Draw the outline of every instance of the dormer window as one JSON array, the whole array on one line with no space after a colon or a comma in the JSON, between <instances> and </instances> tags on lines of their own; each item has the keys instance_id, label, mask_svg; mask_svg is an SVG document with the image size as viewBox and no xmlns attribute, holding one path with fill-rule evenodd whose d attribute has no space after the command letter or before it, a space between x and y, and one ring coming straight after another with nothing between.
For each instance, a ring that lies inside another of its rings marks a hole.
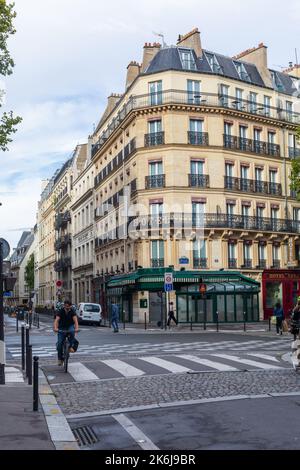
<instances>
[{"instance_id":1,"label":"dormer window","mask_svg":"<svg viewBox=\"0 0 300 470\"><path fill-rule=\"evenodd\" d=\"M233 62L234 64L240 79L244 81L246 81L250 82L251 80L251 79L244 65L245 64L243 64L239 62L235 62L235 61Z\"/></svg>"},{"instance_id":2,"label":"dormer window","mask_svg":"<svg viewBox=\"0 0 300 470\"><path fill-rule=\"evenodd\" d=\"M188 70L196 70L196 65L192 50L184 49L179 49L179 53L183 69Z\"/></svg>"},{"instance_id":3,"label":"dormer window","mask_svg":"<svg viewBox=\"0 0 300 470\"><path fill-rule=\"evenodd\" d=\"M284 92L285 90L280 78L276 71L271 71L271 75L273 83L274 88L278 91Z\"/></svg>"},{"instance_id":4,"label":"dormer window","mask_svg":"<svg viewBox=\"0 0 300 470\"><path fill-rule=\"evenodd\" d=\"M216 54L206 53L205 53L207 60L210 66L212 72L218 74L223 74L223 70L218 61L215 55Z\"/></svg>"}]
</instances>

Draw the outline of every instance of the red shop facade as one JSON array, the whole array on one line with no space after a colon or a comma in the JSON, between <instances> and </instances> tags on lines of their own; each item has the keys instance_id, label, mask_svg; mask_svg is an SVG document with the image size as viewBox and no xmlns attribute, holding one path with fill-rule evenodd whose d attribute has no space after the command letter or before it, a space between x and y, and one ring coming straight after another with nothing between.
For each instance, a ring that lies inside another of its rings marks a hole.
<instances>
[{"instance_id":1,"label":"red shop facade","mask_svg":"<svg viewBox=\"0 0 300 470\"><path fill-rule=\"evenodd\" d=\"M266 320L273 315L273 311L275 304L279 301L283 307L285 316L289 316L289 314L297 302L297 297L300 296L300 270L267 270L263 272L262 283L263 302L264 318Z\"/></svg>"}]
</instances>

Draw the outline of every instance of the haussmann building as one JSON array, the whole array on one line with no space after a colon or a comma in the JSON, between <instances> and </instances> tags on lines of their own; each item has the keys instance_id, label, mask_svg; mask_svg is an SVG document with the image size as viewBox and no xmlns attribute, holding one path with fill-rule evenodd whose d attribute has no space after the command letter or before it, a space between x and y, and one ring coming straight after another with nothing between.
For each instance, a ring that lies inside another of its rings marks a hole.
<instances>
[{"instance_id":1,"label":"haussmann building","mask_svg":"<svg viewBox=\"0 0 300 470\"><path fill-rule=\"evenodd\" d=\"M300 203L290 189L289 177L292 159L300 157L300 149L296 140L296 131L299 124L300 67L291 65L285 72L268 69L267 48L263 43L232 58L202 48L200 32L196 29L179 38L176 46L145 43L142 63L132 62L128 65L125 92L110 95L106 109L93 135L92 158L94 167L95 249L93 290L95 301L120 304L125 320L135 322L163 320L165 313L164 273L173 273L173 288L168 300L173 300L179 322L215 322L217 313L220 322L258 321L269 316L277 300L282 301L287 314L300 292ZM206 285L206 299L200 292L200 284Z\"/></svg>"}]
</instances>

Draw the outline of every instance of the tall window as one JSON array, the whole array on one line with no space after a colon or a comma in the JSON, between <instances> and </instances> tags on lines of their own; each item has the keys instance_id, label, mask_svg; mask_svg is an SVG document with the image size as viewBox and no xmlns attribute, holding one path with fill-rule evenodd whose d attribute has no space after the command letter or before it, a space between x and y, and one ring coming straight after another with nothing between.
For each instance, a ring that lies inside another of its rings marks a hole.
<instances>
[{"instance_id":1,"label":"tall window","mask_svg":"<svg viewBox=\"0 0 300 470\"><path fill-rule=\"evenodd\" d=\"M156 120L154 121L150 121L148 124L149 134L158 133L162 131L162 121L160 120Z\"/></svg>"},{"instance_id":2,"label":"tall window","mask_svg":"<svg viewBox=\"0 0 300 470\"><path fill-rule=\"evenodd\" d=\"M247 127L242 125L240 125L239 128L240 147L241 150L247 150Z\"/></svg>"},{"instance_id":3,"label":"tall window","mask_svg":"<svg viewBox=\"0 0 300 470\"><path fill-rule=\"evenodd\" d=\"M249 167L247 166L242 165L241 168L241 178L246 180L249 179Z\"/></svg>"},{"instance_id":4,"label":"tall window","mask_svg":"<svg viewBox=\"0 0 300 470\"><path fill-rule=\"evenodd\" d=\"M206 51L205 55L212 72L218 74L223 74L223 70L221 66L220 66L216 56L214 55L216 54L207 53Z\"/></svg>"},{"instance_id":5,"label":"tall window","mask_svg":"<svg viewBox=\"0 0 300 470\"><path fill-rule=\"evenodd\" d=\"M203 175L203 169L204 163L203 161L195 160L191 160L191 174L194 175Z\"/></svg>"},{"instance_id":6,"label":"tall window","mask_svg":"<svg viewBox=\"0 0 300 470\"><path fill-rule=\"evenodd\" d=\"M243 106L243 90L238 88L236 88L235 98L236 98L235 102L234 102L236 109L241 110Z\"/></svg>"},{"instance_id":7,"label":"tall window","mask_svg":"<svg viewBox=\"0 0 300 470\"><path fill-rule=\"evenodd\" d=\"M272 248L272 252L273 262L274 267L280 267L280 246L278 244L274 244Z\"/></svg>"},{"instance_id":8,"label":"tall window","mask_svg":"<svg viewBox=\"0 0 300 470\"><path fill-rule=\"evenodd\" d=\"M206 243L205 239L201 239L193 241L193 254L194 268L206 268L207 266L206 244Z\"/></svg>"},{"instance_id":9,"label":"tall window","mask_svg":"<svg viewBox=\"0 0 300 470\"><path fill-rule=\"evenodd\" d=\"M224 107L228 107L229 105L229 86L222 84L221 84L219 88L219 97L220 105Z\"/></svg>"},{"instance_id":10,"label":"tall window","mask_svg":"<svg viewBox=\"0 0 300 470\"><path fill-rule=\"evenodd\" d=\"M234 165L230 164L231 163L226 163L225 166L225 173L226 177L230 178L233 177L233 171Z\"/></svg>"},{"instance_id":11,"label":"tall window","mask_svg":"<svg viewBox=\"0 0 300 470\"><path fill-rule=\"evenodd\" d=\"M163 173L163 166L161 161L157 161L159 162L150 162L149 165L149 175L152 176L162 175Z\"/></svg>"},{"instance_id":12,"label":"tall window","mask_svg":"<svg viewBox=\"0 0 300 470\"><path fill-rule=\"evenodd\" d=\"M234 269L237 267L236 250L236 244L234 243L230 243L229 241L228 246L228 261L229 267L230 269Z\"/></svg>"},{"instance_id":13,"label":"tall window","mask_svg":"<svg viewBox=\"0 0 300 470\"><path fill-rule=\"evenodd\" d=\"M149 97L150 105L158 105L162 104L162 81L157 81L149 83Z\"/></svg>"},{"instance_id":14,"label":"tall window","mask_svg":"<svg viewBox=\"0 0 300 470\"><path fill-rule=\"evenodd\" d=\"M196 70L196 65L194 57L192 50L190 50L180 49L179 52L182 65L182 68L186 70Z\"/></svg>"},{"instance_id":15,"label":"tall window","mask_svg":"<svg viewBox=\"0 0 300 470\"><path fill-rule=\"evenodd\" d=\"M292 121L293 119L293 102L287 101L286 102L286 109L287 119L288 121Z\"/></svg>"},{"instance_id":16,"label":"tall window","mask_svg":"<svg viewBox=\"0 0 300 470\"><path fill-rule=\"evenodd\" d=\"M163 267L164 265L164 241L162 240L154 240L156 241L151 241L151 266L154 267Z\"/></svg>"},{"instance_id":17,"label":"tall window","mask_svg":"<svg viewBox=\"0 0 300 470\"><path fill-rule=\"evenodd\" d=\"M152 203L154 204L150 204L150 210L151 216L161 216L163 213L163 203Z\"/></svg>"},{"instance_id":18,"label":"tall window","mask_svg":"<svg viewBox=\"0 0 300 470\"><path fill-rule=\"evenodd\" d=\"M246 218L247 217L249 217L250 213L250 207L247 205L243 204L242 207L242 216Z\"/></svg>"},{"instance_id":19,"label":"tall window","mask_svg":"<svg viewBox=\"0 0 300 470\"><path fill-rule=\"evenodd\" d=\"M188 103L195 104L200 104L201 100L200 89L200 81L192 80L187 80L188 101Z\"/></svg>"},{"instance_id":20,"label":"tall window","mask_svg":"<svg viewBox=\"0 0 300 470\"><path fill-rule=\"evenodd\" d=\"M271 114L271 98L268 96L264 96L264 112L266 116L272 115Z\"/></svg>"},{"instance_id":21,"label":"tall window","mask_svg":"<svg viewBox=\"0 0 300 470\"><path fill-rule=\"evenodd\" d=\"M234 61L234 64L240 79L246 81L250 82L251 80L249 75L243 63L237 62Z\"/></svg>"},{"instance_id":22,"label":"tall window","mask_svg":"<svg viewBox=\"0 0 300 470\"><path fill-rule=\"evenodd\" d=\"M203 121L201 120L194 119L190 119L189 124L190 128L190 132L197 133L202 133L203 129Z\"/></svg>"},{"instance_id":23,"label":"tall window","mask_svg":"<svg viewBox=\"0 0 300 470\"><path fill-rule=\"evenodd\" d=\"M300 208L293 208L293 220L299 222L300 222Z\"/></svg>"},{"instance_id":24,"label":"tall window","mask_svg":"<svg viewBox=\"0 0 300 470\"><path fill-rule=\"evenodd\" d=\"M266 246L263 244L259 244L258 249L258 253L259 263L261 267L265 267L266 261Z\"/></svg>"},{"instance_id":25,"label":"tall window","mask_svg":"<svg viewBox=\"0 0 300 470\"><path fill-rule=\"evenodd\" d=\"M243 246L244 264L246 268L251 268L252 264L251 253L251 244L246 241L247 242L244 242Z\"/></svg>"},{"instance_id":26,"label":"tall window","mask_svg":"<svg viewBox=\"0 0 300 470\"><path fill-rule=\"evenodd\" d=\"M258 206L256 210L256 214L257 218L261 219L262 218L264 217L264 207L260 206Z\"/></svg>"},{"instance_id":27,"label":"tall window","mask_svg":"<svg viewBox=\"0 0 300 470\"><path fill-rule=\"evenodd\" d=\"M250 103L249 104L249 111L252 113L256 113L257 109L257 93L251 92L250 91L249 99Z\"/></svg>"},{"instance_id":28,"label":"tall window","mask_svg":"<svg viewBox=\"0 0 300 470\"><path fill-rule=\"evenodd\" d=\"M192 212L193 224L196 225L197 228L199 228L203 227L204 222L203 217L204 219L205 207L205 203L199 202L192 202Z\"/></svg>"},{"instance_id":29,"label":"tall window","mask_svg":"<svg viewBox=\"0 0 300 470\"><path fill-rule=\"evenodd\" d=\"M255 188L256 192L264 192L263 172L264 171L260 168L255 168Z\"/></svg>"}]
</instances>

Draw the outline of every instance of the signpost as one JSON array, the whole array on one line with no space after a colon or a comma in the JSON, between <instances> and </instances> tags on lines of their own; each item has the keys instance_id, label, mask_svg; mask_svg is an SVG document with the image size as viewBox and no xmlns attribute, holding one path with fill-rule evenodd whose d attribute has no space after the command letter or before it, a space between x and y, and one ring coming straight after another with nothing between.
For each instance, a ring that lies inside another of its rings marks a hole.
<instances>
[{"instance_id":1,"label":"signpost","mask_svg":"<svg viewBox=\"0 0 300 470\"><path fill-rule=\"evenodd\" d=\"M167 317L169 305L169 292L173 291L174 290L173 285L173 273L165 273L164 280L164 289L167 295L166 304L166 310L165 325L165 329L167 329Z\"/></svg>"}]
</instances>

